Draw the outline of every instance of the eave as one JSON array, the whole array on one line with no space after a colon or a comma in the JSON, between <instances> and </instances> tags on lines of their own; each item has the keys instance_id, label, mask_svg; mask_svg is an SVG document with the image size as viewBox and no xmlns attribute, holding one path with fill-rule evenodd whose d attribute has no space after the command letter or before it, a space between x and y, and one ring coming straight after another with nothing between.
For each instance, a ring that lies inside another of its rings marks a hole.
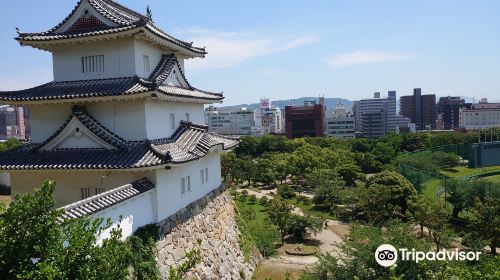
<instances>
[{"instance_id":1,"label":"eave","mask_svg":"<svg viewBox=\"0 0 500 280\"><path fill-rule=\"evenodd\" d=\"M106 41L122 38L132 37L145 40L153 44L158 46L164 50L172 50L182 54L188 58L204 58L207 52L203 51L197 51L170 40L165 39L151 31L145 26L139 26L131 25L123 27L106 30L89 32L85 34L76 34L69 38L66 36L61 35L41 36L37 39L26 39L22 37L14 38L19 42L21 46L30 46L42 50L52 52L59 46L65 45L78 44L89 42ZM47 38L49 37L56 37L54 38Z\"/></svg>"}]
</instances>

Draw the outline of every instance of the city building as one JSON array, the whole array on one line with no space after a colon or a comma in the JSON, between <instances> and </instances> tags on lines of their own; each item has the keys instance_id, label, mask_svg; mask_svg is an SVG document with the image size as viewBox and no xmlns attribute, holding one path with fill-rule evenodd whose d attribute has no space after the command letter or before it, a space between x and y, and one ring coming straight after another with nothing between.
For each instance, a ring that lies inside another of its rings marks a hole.
<instances>
[{"instance_id":1,"label":"city building","mask_svg":"<svg viewBox=\"0 0 500 280\"><path fill-rule=\"evenodd\" d=\"M259 108L254 109L254 123L255 125L252 134L256 135L273 134L279 134L283 133L283 120L282 113L281 109L273 106L269 99L261 99L260 102Z\"/></svg>"},{"instance_id":2,"label":"city building","mask_svg":"<svg viewBox=\"0 0 500 280\"><path fill-rule=\"evenodd\" d=\"M415 123L417 131L426 130L432 130L436 129L437 112L436 105L436 97L434 94L424 95L421 94L421 89L416 87L413 91L413 95L409 96L401 96L400 101L400 114L404 117L409 118L412 123Z\"/></svg>"},{"instance_id":3,"label":"city building","mask_svg":"<svg viewBox=\"0 0 500 280\"><path fill-rule=\"evenodd\" d=\"M495 127L500 127L500 103L488 103L487 99L482 99L480 103L472 104L470 109L465 107L460 108L459 113L459 127L469 130L477 130Z\"/></svg>"},{"instance_id":4,"label":"city building","mask_svg":"<svg viewBox=\"0 0 500 280\"><path fill-rule=\"evenodd\" d=\"M0 109L0 140L6 140L10 138L16 138L21 140L25 140L29 138L29 134L27 134L26 124L25 126L26 119L25 112L25 108L21 107L9 106L2 106Z\"/></svg>"},{"instance_id":5,"label":"city building","mask_svg":"<svg viewBox=\"0 0 500 280\"><path fill-rule=\"evenodd\" d=\"M348 112L347 111L342 103L339 103L333 112L331 116L327 115L326 120L326 135L329 137L333 137L339 139L351 139L355 137L355 117Z\"/></svg>"},{"instance_id":6,"label":"city building","mask_svg":"<svg viewBox=\"0 0 500 280\"><path fill-rule=\"evenodd\" d=\"M380 92L375 92L373 98L359 100L354 102L353 111L355 118L355 127L358 136L369 138L379 138L384 136L390 132L397 132L398 127L409 127L410 120L396 114L396 91L388 91L388 98L381 98Z\"/></svg>"},{"instance_id":7,"label":"city building","mask_svg":"<svg viewBox=\"0 0 500 280\"><path fill-rule=\"evenodd\" d=\"M446 97L441 97L437 104L437 116L436 129L446 130L459 128L460 124L459 123L460 108L466 108L471 109L471 104L469 103L465 104L465 100L459 97L454 97L448 96Z\"/></svg>"},{"instance_id":8,"label":"city building","mask_svg":"<svg viewBox=\"0 0 500 280\"><path fill-rule=\"evenodd\" d=\"M205 122L208 127L210 132L226 135L248 135L252 134L252 130L254 126L254 111L245 107L239 109L233 110L222 110L212 106L205 109Z\"/></svg>"},{"instance_id":9,"label":"city building","mask_svg":"<svg viewBox=\"0 0 500 280\"><path fill-rule=\"evenodd\" d=\"M285 124L286 136L291 139L294 138L298 138L307 136L312 137L324 137L324 126L325 122L324 115L324 103L316 104L316 101L306 101L303 106L285 106Z\"/></svg>"},{"instance_id":10,"label":"city building","mask_svg":"<svg viewBox=\"0 0 500 280\"><path fill-rule=\"evenodd\" d=\"M205 57L205 49L172 37L157 27L149 16L142 15L109 0L81 0L69 16L53 28L43 33L19 33L16 39L21 45L52 52L54 81L32 88L18 91L0 92L0 103L19 107L29 106L31 122L31 141L20 148L0 153L0 171L10 172L12 194L31 192L48 178L58 183L54 194L57 207L62 207L62 220L86 216L93 218L111 218L115 226L121 226L125 238L142 226L153 223L162 224L180 210L210 193L220 190L221 182L220 154L237 145L237 140L211 133L204 124L204 105L223 101L223 94L199 90L191 86L185 76L184 60Z\"/></svg>"}]
</instances>

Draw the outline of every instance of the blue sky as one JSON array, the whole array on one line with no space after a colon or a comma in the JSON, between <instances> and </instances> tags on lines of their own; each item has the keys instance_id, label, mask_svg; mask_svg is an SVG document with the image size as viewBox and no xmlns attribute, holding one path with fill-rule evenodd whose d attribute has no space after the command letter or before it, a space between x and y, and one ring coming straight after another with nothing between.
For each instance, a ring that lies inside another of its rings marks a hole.
<instances>
[{"instance_id":1,"label":"blue sky","mask_svg":"<svg viewBox=\"0 0 500 280\"><path fill-rule=\"evenodd\" d=\"M409 1L388 0L372 1L276 1L263 0L243 1L225 0L209 1L122 0L118 2L143 13L148 3L151 7L156 24L168 32L182 39L195 42L196 46L206 46L209 54L206 59L191 60L186 64L188 79L197 87L208 90L224 91L227 105L257 102L259 98L283 99L310 96L342 97L352 100L369 97L376 91L397 90L398 96L410 94L413 87L421 87L424 93L434 93L439 96L454 95L500 100L500 1L421 0ZM14 40L16 26L26 32L44 31L54 26L70 12L78 0L62 0L40 1L17 0L3 2L1 12L0 49L2 65L0 69L0 90L18 89L36 85L53 79L50 53L26 47L22 48Z\"/></svg>"}]
</instances>

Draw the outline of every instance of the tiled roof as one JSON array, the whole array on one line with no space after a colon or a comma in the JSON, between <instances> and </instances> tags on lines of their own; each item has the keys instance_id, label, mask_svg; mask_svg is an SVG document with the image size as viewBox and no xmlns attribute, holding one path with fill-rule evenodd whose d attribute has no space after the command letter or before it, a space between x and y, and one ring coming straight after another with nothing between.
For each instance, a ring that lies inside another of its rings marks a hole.
<instances>
[{"instance_id":1,"label":"tiled roof","mask_svg":"<svg viewBox=\"0 0 500 280\"><path fill-rule=\"evenodd\" d=\"M26 33L18 32L19 35L16 39L22 43L26 43L40 41L52 41L57 40L78 38L117 33L134 29L144 29L159 37L172 43L183 49L185 49L202 56L207 53L204 48L193 47L192 44L175 38L158 28L151 19L127 8L113 1L109 0L80 0L78 4L73 10L63 21L53 28L45 32L37 33ZM116 26L108 27L103 28L100 24L93 29L83 30L79 32L71 31L62 33L57 30L66 23L73 15L84 1L86 1L101 15L105 18L113 22Z\"/></svg>"},{"instance_id":2,"label":"tiled roof","mask_svg":"<svg viewBox=\"0 0 500 280\"><path fill-rule=\"evenodd\" d=\"M47 151L41 150L37 150L37 145L25 145L19 148L0 153L0 169L5 170L72 170L119 169L132 169L147 168L166 164L170 161L167 157L160 155L151 149L151 145L146 141L141 142L129 143L128 150L89 149L85 148L75 149L60 149Z\"/></svg>"},{"instance_id":3,"label":"tiled roof","mask_svg":"<svg viewBox=\"0 0 500 280\"><path fill-rule=\"evenodd\" d=\"M208 127L200 125L196 125L188 122L182 122L170 140L163 143L153 143L152 148L160 155L171 157L171 162L180 164L181 163L187 162L201 158L205 156L210 148L222 144L224 150L230 149L237 145L239 141L235 139L220 136L207 132Z\"/></svg>"},{"instance_id":4,"label":"tiled roof","mask_svg":"<svg viewBox=\"0 0 500 280\"><path fill-rule=\"evenodd\" d=\"M45 101L66 100L84 98L91 98L110 97L127 96L156 91L167 96L186 98L200 99L212 101L220 101L224 98L222 93L215 93L199 90L190 86L181 70L181 75L188 84L187 88L165 85L161 84L170 74L174 65L178 65L178 61L174 55L163 55L162 59L151 75L147 80L136 76L132 77L71 81L50 82L40 86L29 89L14 91L0 92L0 101L7 102L30 102Z\"/></svg>"},{"instance_id":5,"label":"tiled roof","mask_svg":"<svg viewBox=\"0 0 500 280\"><path fill-rule=\"evenodd\" d=\"M126 142L126 148L118 150L98 149L81 148L77 149L68 149L40 150L40 144L28 144L15 149L0 153L0 170L40 170L107 169L129 169L148 168L170 164L180 164L204 157L210 148L221 144L224 150L231 149L240 142L235 139L221 136L208 132L206 126L198 125L183 121L172 137L158 140L130 141ZM104 128L96 128L97 133ZM93 121L92 125L97 125ZM106 135L102 137L110 137Z\"/></svg>"},{"instance_id":6,"label":"tiled roof","mask_svg":"<svg viewBox=\"0 0 500 280\"><path fill-rule=\"evenodd\" d=\"M75 219L91 215L95 213L132 198L155 188L155 185L144 178L135 182L118 187L111 190L68 205L60 208L63 212L59 219L60 223L68 219Z\"/></svg>"},{"instance_id":7,"label":"tiled roof","mask_svg":"<svg viewBox=\"0 0 500 280\"><path fill-rule=\"evenodd\" d=\"M96 97L113 96L128 95L142 93L150 91L150 84L143 80L137 77L130 77L126 78L98 79L92 80L70 81L52 82L36 87L29 89L16 91L0 92L0 101L16 101L20 102L25 101L58 100Z\"/></svg>"}]
</instances>

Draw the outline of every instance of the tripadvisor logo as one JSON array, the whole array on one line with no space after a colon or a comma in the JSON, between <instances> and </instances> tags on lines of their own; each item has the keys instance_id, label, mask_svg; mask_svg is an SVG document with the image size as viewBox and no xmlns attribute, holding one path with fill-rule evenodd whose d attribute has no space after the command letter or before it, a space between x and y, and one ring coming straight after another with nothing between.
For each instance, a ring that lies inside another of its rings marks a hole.
<instances>
[{"instance_id":1,"label":"tripadvisor logo","mask_svg":"<svg viewBox=\"0 0 500 280\"><path fill-rule=\"evenodd\" d=\"M401 248L398 250L393 246L389 244L384 244L379 246L375 252L375 259L378 264L382 266L387 267L394 265L398 259L405 261L413 261L417 263L424 260L435 261L435 260L442 261L446 260L453 261L475 261L479 260L480 252L472 252L458 251L458 249L453 250L449 250L443 249L437 252L431 251L429 252L417 251L414 249Z\"/></svg>"}]
</instances>

